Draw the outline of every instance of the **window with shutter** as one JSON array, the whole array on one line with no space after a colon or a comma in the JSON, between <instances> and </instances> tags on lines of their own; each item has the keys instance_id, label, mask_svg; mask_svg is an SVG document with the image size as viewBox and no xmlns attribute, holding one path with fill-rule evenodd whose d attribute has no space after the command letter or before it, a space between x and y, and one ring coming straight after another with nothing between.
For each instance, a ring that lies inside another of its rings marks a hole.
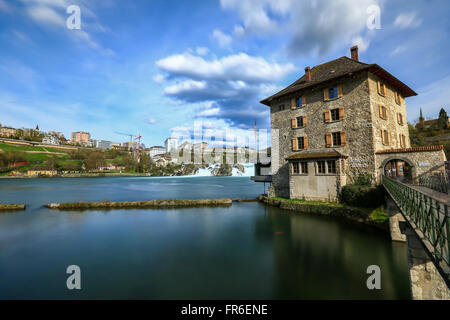
<instances>
[{"instance_id":1,"label":"window with shutter","mask_svg":"<svg viewBox=\"0 0 450 320\"><path fill-rule=\"evenodd\" d=\"M292 150L295 151L298 149L297 146L297 140L298 139L294 138L291 140L292 146Z\"/></svg>"},{"instance_id":2,"label":"window with shutter","mask_svg":"<svg viewBox=\"0 0 450 320\"><path fill-rule=\"evenodd\" d=\"M304 94L302 97L302 107L305 107L306 105L306 98Z\"/></svg>"},{"instance_id":3,"label":"window with shutter","mask_svg":"<svg viewBox=\"0 0 450 320\"><path fill-rule=\"evenodd\" d=\"M303 116L303 126L306 127L307 125L307 116Z\"/></svg>"},{"instance_id":4,"label":"window with shutter","mask_svg":"<svg viewBox=\"0 0 450 320\"><path fill-rule=\"evenodd\" d=\"M346 146L346 133L344 132L342 132L340 133L341 137L341 146Z\"/></svg>"},{"instance_id":5,"label":"window with shutter","mask_svg":"<svg viewBox=\"0 0 450 320\"><path fill-rule=\"evenodd\" d=\"M339 109L339 120L344 120L344 108L342 107L340 108Z\"/></svg>"},{"instance_id":6,"label":"window with shutter","mask_svg":"<svg viewBox=\"0 0 450 320\"><path fill-rule=\"evenodd\" d=\"M325 88L324 91L324 101L328 101L329 99L329 93L328 88Z\"/></svg>"},{"instance_id":7,"label":"window with shutter","mask_svg":"<svg viewBox=\"0 0 450 320\"><path fill-rule=\"evenodd\" d=\"M295 98L292 98L291 101L291 109L294 110L296 109L296 103Z\"/></svg>"},{"instance_id":8,"label":"window with shutter","mask_svg":"<svg viewBox=\"0 0 450 320\"><path fill-rule=\"evenodd\" d=\"M380 132L383 146L384 145L387 143L385 143L385 139L384 130L381 129Z\"/></svg>"},{"instance_id":9,"label":"window with shutter","mask_svg":"<svg viewBox=\"0 0 450 320\"><path fill-rule=\"evenodd\" d=\"M325 123L329 123L330 121L330 111L328 110L324 112L324 119Z\"/></svg>"},{"instance_id":10,"label":"window with shutter","mask_svg":"<svg viewBox=\"0 0 450 320\"><path fill-rule=\"evenodd\" d=\"M337 88L337 95L338 97L342 97L343 95L343 89L342 85L338 85Z\"/></svg>"},{"instance_id":11,"label":"window with shutter","mask_svg":"<svg viewBox=\"0 0 450 320\"><path fill-rule=\"evenodd\" d=\"M304 137L299 137L297 138L298 144L297 143L298 150L304 150L305 148L305 146L304 141L305 141Z\"/></svg>"},{"instance_id":12,"label":"window with shutter","mask_svg":"<svg viewBox=\"0 0 450 320\"><path fill-rule=\"evenodd\" d=\"M298 119L294 118L292 119L291 120L291 128L293 129L297 128L297 120Z\"/></svg>"},{"instance_id":13,"label":"window with shutter","mask_svg":"<svg viewBox=\"0 0 450 320\"><path fill-rule=\"evenodd\" d=\"M308 138L306 135L304 138L304 149L307 150L308 150L309 146Z\"/></svg>"},{"instance_id":14,"label":"window with shutter","mask_svg":"<svg viewBox=\"0 0 450 320\"><path fill-rule=\"evenodd\" d=\"M328 133L328 135L327 133L325 137L326 139L326 147L329 148L332 146L332 138L330 133Z\"/></svg>"},{"instance_id":15,"label":"window with shutter","mask_svg":"<svg viewBox=\"0 0 450 320\"><path fill-rule=\"evenodd\" d=\"M302 116L298 117L296 119L296 127L299 128L303 128L304 126L304 117Z\"/></svg>"}]
</instances>

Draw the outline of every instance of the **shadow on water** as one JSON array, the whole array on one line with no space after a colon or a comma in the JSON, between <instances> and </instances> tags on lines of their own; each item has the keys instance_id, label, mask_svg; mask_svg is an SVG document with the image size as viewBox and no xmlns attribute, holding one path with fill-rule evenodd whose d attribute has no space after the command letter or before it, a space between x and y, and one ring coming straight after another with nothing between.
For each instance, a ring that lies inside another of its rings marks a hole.
<instances>
[{"instance_id":1,"label":"shadow on water","mask_svg":"<svg viewBox=\"0 0 450 320\"><path fill-rule=\"evenodd\" d=\"M0 181L1 201L18 202L25 199L29 206L22 212L0 214L0 298L63 299L81 298L88 299L324 299L410 299L405 245L393 243L377 230L332 218L295 214L254 202L236 203L227 208L92 210L82 212L56 211L41 207L44 202L97 201L107 198L114 201L152 199L175 198L197 199L202 196L238 198L255 198L261 188L249 180L241 178L220 179L208 177L204 178L183 178L190 186L174 190L172 185L163 185L160 180L122 178L75 179L52 179L16 182L12 192L4 181ZM82 271L82 291L69 291L66 287L66 267L73 264L79 265ZM366 286L366 268L373 264L381 266L382 291L369 291ZM136 195L126 187L134 183L159 184L159 190L153 192L141 191ZM43 188L33 187L38 182Z\"/></svg>"}]
</instances>

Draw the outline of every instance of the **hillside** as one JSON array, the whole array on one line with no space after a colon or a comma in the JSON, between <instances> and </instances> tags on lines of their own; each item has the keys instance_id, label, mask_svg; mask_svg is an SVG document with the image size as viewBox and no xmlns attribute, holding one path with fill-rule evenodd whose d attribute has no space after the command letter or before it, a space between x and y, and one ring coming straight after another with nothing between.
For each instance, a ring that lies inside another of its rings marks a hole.
<instances>
[{"instance_id":1,"label":"hillside","mask_svg":"<svg viewBox=\"0 0 450 320\"><path fill-rule=\"evenodd\" d=\"M419 123L416 127L410 124L408 125L409 129L411 144L413 146L443 145L444 149L447 159L450 159L450 128L439 128L437 124L432 126L427 127L421 126Z\"/></svg>"}]
</instances>

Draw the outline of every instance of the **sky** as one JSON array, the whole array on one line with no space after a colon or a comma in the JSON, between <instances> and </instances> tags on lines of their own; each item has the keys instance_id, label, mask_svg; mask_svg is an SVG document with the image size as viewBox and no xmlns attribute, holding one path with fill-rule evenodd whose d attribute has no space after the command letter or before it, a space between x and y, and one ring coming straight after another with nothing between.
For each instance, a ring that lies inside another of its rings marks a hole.
<instances>
[{"instance_id":1,"label":"sky","mask_svg":"<svg viewBox=\"0 0 450 320\"><path fill-rule=\"evenodd\" d=\"M130 139L116 132L141 134L146 146L161 145L168 136L193 136L194 123L202 123L202 135L219 136L226 130L232 138L256 127L270 129L270 110L259 102L300 78L306 66L313 66L350 54L350 46L358 44L361 62L377 63L420 94L407 100L408 121L415 122L422 107L425 118L436 118L440 109L448 106L450 95L450 4L447 0L390 0L201 0L0 0L0 124L7 126L33 128L38 124L42 131L61 131L69 138L72 131L89 131L92 138L122 142ZM66 9L72 4L80 7L80 29L68 29L67 21L73 12Z\"/></svg>"}]
</instances>

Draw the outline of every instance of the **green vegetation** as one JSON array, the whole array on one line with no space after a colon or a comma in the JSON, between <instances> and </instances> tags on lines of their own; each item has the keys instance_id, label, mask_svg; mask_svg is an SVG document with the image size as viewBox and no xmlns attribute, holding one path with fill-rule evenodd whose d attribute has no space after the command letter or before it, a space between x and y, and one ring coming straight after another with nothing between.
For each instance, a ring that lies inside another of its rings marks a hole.
<instances>
[{"instance_id":1,"label":"green vegetation","mask_svg":"<svg viewBox=\"0 0 450 320\"><path fill-rule=\"evenodd\" d=\"M0 211L10 211L21 210L25 210L25 207L27 207L23 204L0 204Z\"/></svg>"},{"instance_id":2,"label":"green vegetation","mask_svg":"<svg viewBox=\"0 0 450 320\"><path fill-rule=\"evenodd\" d=\"M305 213L332 216L339 216L354 221L375 226L384 230L386 230L388 225L388 214L382 205L375 208L356 207L345 204L332 202L299 200L295 199L287 199L279 197L272 197L263 199L264 202L270 205L279 207L286 210L295 211Z\"/></svg>"},{"instance_id":3,"label":"green vegetation","mask_svg":"<svg viewBox=\"0 0 450 320\"><path fill-rule=\"evenodd\" d=\"M51 209L70 210L102 209L148 208L177 208L200 207L207 207L232 206L232 199L212 199L190 200L173 199L175 200L160 200L140 201L110 202L112 201L89 202L61 203L47 204L46 207Z\"/></svg>"},{"instance_id":4,"label":"green vegetation","mask_svg":"<svg viewBox=\"0 0 450 320\"><path fill-rule=\"evenodd\" d=\"M448 116L445 109L441 109L439 114L439 118L435 121L431 123L423 124L419 123L415 126L411 124L408 124L409 131L411 143L412 146L443 145L447 158L450 158L450 127L448 127Z\"/></svg>"},{"instance_id":5,"label":"green vegetation","mask_svg":"<svg viewBox=\"0 0 450 320\"><path fill-rule=\"evenodd\" d=\"M354 178L353 183L347 185L342 188L340 196L340 201L343 203L351 206L369 208L374 208L382 206L384 203L384 198L386 194L384 187L380 185L376 186L372 186L372 179L371 175L365 174L361 174Z\"/></svg>"}]
</instances>

